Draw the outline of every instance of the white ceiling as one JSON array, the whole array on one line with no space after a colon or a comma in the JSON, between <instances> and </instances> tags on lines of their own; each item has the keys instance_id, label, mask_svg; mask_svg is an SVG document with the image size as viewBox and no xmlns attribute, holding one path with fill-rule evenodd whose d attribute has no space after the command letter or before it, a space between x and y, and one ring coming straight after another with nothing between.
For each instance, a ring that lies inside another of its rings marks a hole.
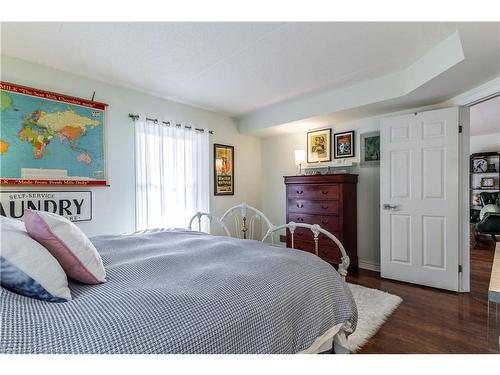
<instances>
[{"instance_id":1,"label":"white ceiling","mask_svg":"<svg viewBox=\"0 0 500 375\"><path fill-rule=\"evenodd\" d=\"M239 115L287 99L325 88L368 79L402 67L412 62L455 30L454 24L435 23L2 23L2 53L67 71L125 86L134 87L164 97L232 115Z\"/></svg>"},{"instance_id":2,"label":"white ceiling","mask_svg":"<svg viewBox=\"0 0 500 375\"><path fill-rule=\"evenodd\" d=\"M60 23L1 23L1 53L117 85L136 89L162 97L227 114L239 118L295 98L305 97L324 90L334 90L402 70L419 60L423 55L458 30L466 60L434 79L435 83L394 102L400 107L414 103L423 104L415 97L424 97L425 101L450 97L500 75L500 23L256 23ZM377 108L392 109L391 105L364 106L362 110L353 109L357 116L370 114ZM347 111L342 118L350 119Z\"/></svg>"},{"instance_id":3,"label":"white ceiling","mask_svg":"<svg viewBox=\"0 0 500 375\"><path fill-rule=\"evenodd\" d=\"M470 129L471 135L480 135L500 133L500 96L496 97L473 106L470 109Z\"/></svg>"}]
</instances>

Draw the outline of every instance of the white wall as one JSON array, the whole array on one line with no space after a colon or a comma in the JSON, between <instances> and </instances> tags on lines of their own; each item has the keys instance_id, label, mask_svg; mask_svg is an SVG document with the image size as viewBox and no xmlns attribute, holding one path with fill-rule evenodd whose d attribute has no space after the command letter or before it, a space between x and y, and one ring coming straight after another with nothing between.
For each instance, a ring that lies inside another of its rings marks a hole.
<instances>
[{"instance_id":1,"label":"white wall","mask_svg":"<svg viewBox=\"0 0 500 375\"><path fill-rule=\"evenodd\" d=\"M215 133L211 138L211 143L221 143L235 146L235 195L214 197L211 191L211 211L220 216L231 205L245 201L254 206L261 207L261 139L250 136L240 135L232 119L219 114L151 96L138 91L122 88L43 66L4 56L1 56L1 80L50 91L88 99L96 92L95 100L109 104L107 115L107 171L110 187L80 188L93 191L93 221L78 224L89 236L129 232L135 230L135 185L134 162L134 133L133 122L127 117L130 112L166 120L181 122L212 129ZM210 150L211 167L211 188L213 191L213 145ZM61 190L53 188L45 190ZM29 190L44 190L38 188Z\"/></svg>"},{"instance_id":2,"label":"white wall","mask_svg":"<svg viewBox=\"0 0 500 375\"><path fill-rule=\"evenodd\" d=\"M476 135L470 137L470 153L491 152L500 152L500 133L495 133L493 134Z\"/></svg>"},{"instance_id":3,"label":"white wall","mask_svg":"<svg viewBox=\"0 0 500 375\"><path fill-rule=\"evenodd\" d=\"M306 132L301 132L262 139L262 207L263 211L273 223L284 223L286 219L286 202L285 187L282 176L297 174L298 170L294 162L294 149L306 149ZM357 191L358 195L357 202L358 234L358 255L361 265L378 265L380 261L380 238L379 202L380 198L379 191L379 167L365 167L361 168L358 164L351 172L359 174ZM356 140L355 149L356 154L354 158L344 159L359 163L360 157L360 133L375 131L380 129L378 118L368 118L345 123L332 125L333 133L351 130L355 130L355 136Z\"/></svg>"}]
</instances>

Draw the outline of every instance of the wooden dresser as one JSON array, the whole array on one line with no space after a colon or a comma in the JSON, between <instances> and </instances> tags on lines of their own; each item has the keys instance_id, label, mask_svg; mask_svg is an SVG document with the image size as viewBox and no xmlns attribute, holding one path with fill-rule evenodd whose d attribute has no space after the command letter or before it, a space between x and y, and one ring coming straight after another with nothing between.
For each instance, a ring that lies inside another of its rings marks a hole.
<instances>
[{"instance_id":1,"label":"wooden dresser","mask_svg":"<svg viewBox=\"0 0 500 375\"><path fill-rule=\"evenodd\" d=\"M357 267L358 263L357 250L357 195L356 191L358 175L353 174L332 174L328 175L285 176L287 207L286 222L293 221L297 223L317 224L337 237L343 244L349 256L352 267ZM335 244L324 236L320 234L319 243L319 256L329 263L337 265L340 261L340 252ZM295 232L294 241L295 248L314 253L314 243L312 231L305 228L297 228ZM287 247L291 247L291 234L287 230Z\"/></svg>"}]
</instances>

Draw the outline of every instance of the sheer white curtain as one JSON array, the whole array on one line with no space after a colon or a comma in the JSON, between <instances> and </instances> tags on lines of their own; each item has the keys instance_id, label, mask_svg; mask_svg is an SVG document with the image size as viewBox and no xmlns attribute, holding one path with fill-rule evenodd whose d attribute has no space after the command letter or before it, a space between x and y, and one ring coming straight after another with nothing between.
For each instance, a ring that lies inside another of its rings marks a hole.
<instances>
[{"instance_id":1,"label":"sheer white curtain","mask_svg":"<svg viewBox=\"0 0 500 375\"><path fill-rule=\"evenodd\" d=\"M187 228L189 219L198 211L209 212L209 136L208 131L201 132L183 127L170 126L160 123L139 120L135 122L136 150L136 226L138 230L153 228ZM202 230L208 231L208 224L204 223Z\"/></svg>"}]
</instances>

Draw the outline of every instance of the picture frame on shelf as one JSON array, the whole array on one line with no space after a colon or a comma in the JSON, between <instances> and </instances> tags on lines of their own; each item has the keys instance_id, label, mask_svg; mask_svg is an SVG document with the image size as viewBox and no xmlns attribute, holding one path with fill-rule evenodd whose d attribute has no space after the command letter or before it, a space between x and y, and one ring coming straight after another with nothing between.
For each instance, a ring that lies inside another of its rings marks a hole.
<instances>
[{"instance_id":1,"label":"picture frame on shelf","mask_svg":"<svg viewBox=\"0 0 500 375\"><path fill-rule=\"evenodd\" d=\"M331 140L332 128L324 129L310 131L307 134L307 163L327 162L332 160L331 153Z\"/></svg>"},{"instance_id":2,"label":"picture frame on shelf","mask_svg":"<svg viewBox=\"0 0 500 375\"><path fill-rule=\"evenodd\" d=\"M492 177L485 177L481 178L480 186L483 188L494 188L495 186L495 179Z\"/></svg>"},{"instance_id":3,"label":"picture frame on shelf","mask_svg":"<svg viewBox=\"0 0 500 375\"><path fill-rule=\"evenodd\" d=\"M346 131L348 132L336 133L334 135L334 159L343 158L349 158L355 156L355 142L354 135L355 133L353 129L352 131Z\"/></svg>"},{"instance_id":4,"label":"picture frame on shelf","mask_svg":"<svg viewBox=\"0 0 500 375\"><path fill-rule=\"evenodd\" d=\"M487 164L487 168L486 172L489 173L496 173L497 171L494 163L489 163Z\"/></svg>"},{"instance_id":5,"label":"picture frame on shelf","mask_svg":"<svg viewBox=\"0 0 500 375\"><path fill-rule=\"evenodd\" d=\"M488 163L486 158L475 158L477 159L472 159L472 172L475 173L484 173L487 171L488 167Z\"/></svg>"}]
</instances>

